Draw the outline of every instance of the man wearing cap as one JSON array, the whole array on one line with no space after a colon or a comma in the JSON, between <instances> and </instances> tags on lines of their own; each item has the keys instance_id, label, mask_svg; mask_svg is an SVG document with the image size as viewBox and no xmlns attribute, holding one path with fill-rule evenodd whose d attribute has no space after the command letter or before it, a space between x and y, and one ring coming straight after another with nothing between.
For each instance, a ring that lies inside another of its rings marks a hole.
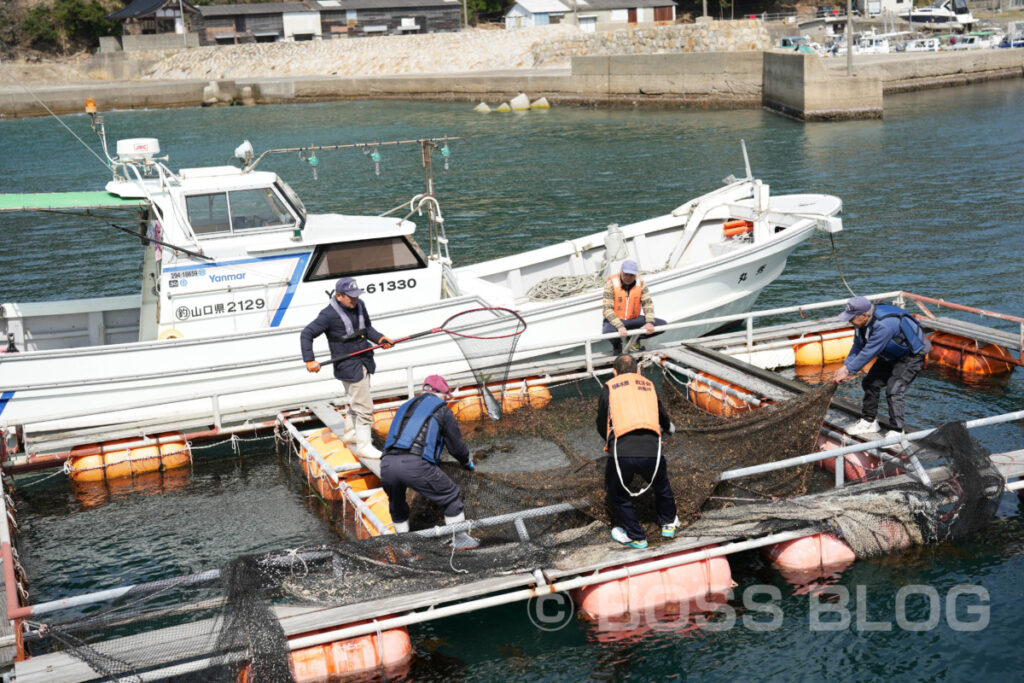
<instances>
[{"instance_id":1,"label":"man wearing cap","mask_svg":"<svg viewBox=\"0 0 1024 683\"><path fill-rule=\"evenodd\" d=\"M446 446L451 455L466 469L471 470L475 468L454 415L443 399L449 395L449 387L444 378L438 375L430 375L424 381L421 394L405 402L398 410L392 422L385 442L381 463L381 482L389 500L389 510L396 533L409 532L410 509L406 497L407 488L411 488L443 509L446 526L466 521L459 487L439 467L441 452ZM463 531L454 534L453 545L458 550L476 547L480 543Z\"/></svg>"},{"instance_id":2,"label":"man wearing cap","mask_svg":"<svg viewBox=\"0 0 1024 683\"><path fill-rule=\"evenodd\" d=\"M607 334L617 331L621 339L612 339L613 352L617 355L622 351L622 340L627 337L628 330L643 328L646 333L639 339L646 339L659 333L654 332L654 325L664 325L665 321L654 316L653 301L645 282L638 277L639 267L636 261L630 259L624 261L621 266L621 272L608 278L604 289L602 315L604 320L601 333Z\"/></svg>"},{"instance_id":3,"label":"man wearing cap","mask_svg":"<svg viewBox=\"0 0 1024 683\"><path fill-rule=\"evenodd\" d=\"M300 336L302 356L308 371L312 373L319 372L321 365L315 359L312 346L314 338L326 333L331 358L342 357L334 363L334 376L343 383L350 400L350 415L346 414L346 432L342 439L347 443L354 443L353 453L364 457L379 458L381 453L372 445L371 434L373 407L370 391L370 377L375 370L373 351L365 351L354 356L350 355L376 345L386 349L392 346L391 340L374 329L365 305L359 298L362 294L354 278L345 277L338 280L328 306L321 310L316 319L304 328Z\"/></svg>"},{"instance_id":4,"label":"man wearing cap","mask_svg":"<svg viewBox=\"0 0 1024 683\"><path fill-rule=\"evenodd\" d=\"M893 436L905 432L905 394L910 384L922 369L926 355L931 349L931 345L922 327L913 316L903 309L892 305L874 304L865 297L856 296L849 299L843 312L838 315L839 319L851 323L855 328L854 344L843 365L834 372L833 379L837 383L858 372L874 358L875 362L862 382L864 393L860 421L847 430L852 435L879 431L879 425L876 419L881 389L885 387L892 429L885 436Z\"/></svg>"}]
</instances>

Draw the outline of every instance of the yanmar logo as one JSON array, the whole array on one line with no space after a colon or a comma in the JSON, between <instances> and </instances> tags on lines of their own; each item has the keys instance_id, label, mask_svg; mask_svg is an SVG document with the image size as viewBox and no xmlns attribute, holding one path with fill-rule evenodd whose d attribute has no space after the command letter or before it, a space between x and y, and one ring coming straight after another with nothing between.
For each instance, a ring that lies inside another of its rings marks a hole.
<instances>
[{"instance_id":1,"label":"yanmar logo","mask_svg":"<svg viewBox=\"0 0 1024 683\"><path fill-rule=\"evenodd\" d=\"M209 278L212 283L217 283L235 281L240 281L245 279L245 273L231 273L227 274L215 274L209 275Z\"/></svg>"}]
</instances>

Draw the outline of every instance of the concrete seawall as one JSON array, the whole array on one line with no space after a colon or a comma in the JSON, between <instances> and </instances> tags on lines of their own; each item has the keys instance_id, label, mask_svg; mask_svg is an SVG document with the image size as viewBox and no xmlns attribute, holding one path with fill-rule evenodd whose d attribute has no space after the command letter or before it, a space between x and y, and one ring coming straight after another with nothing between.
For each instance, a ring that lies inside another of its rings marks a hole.
<instances>
[{"instance_id":1,"label":"concrete seawall","mask_svg":"<svg viewBox=\"0 0 1024 683\"><path fill-rule=\"evenodd\" d=\"M400 98L499 102L522 92L567 104L587 103L625 106L743 108L764 106L796 118L812 121L881 116L881 95L910 90L1024 76L1024 50L987 50L974 52L856 57L854 77L845 77L845 60L823 60L814 55L754 51L572 57L571 68L383 76L303 76L272 78L240 78L220 82L229 93L250 85L256 103L292 103L361 98ZM31 93L18 86L0 87L0 117L38 116L47 114L37 97L56 113L82 112L85 97L94 97L101 110L196 106L202 104L206 80L135 81L113 83L106 81L33 87Z\"/></svg>"}]
</instances>

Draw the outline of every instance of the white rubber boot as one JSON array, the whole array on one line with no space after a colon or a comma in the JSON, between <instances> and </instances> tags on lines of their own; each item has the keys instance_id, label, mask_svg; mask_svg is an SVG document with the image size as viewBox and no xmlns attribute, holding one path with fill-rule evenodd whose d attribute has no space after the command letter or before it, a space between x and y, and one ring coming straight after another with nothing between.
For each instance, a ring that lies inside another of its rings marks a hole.
<instances>
[{"instance_id":1,"label":"white rubber boot","mask_svg":"<svg viewBox=\"0 0 1024 683\"><path fill-rule=\"evenodd\" d=\"M472 537L465 531L460 531L455 533L452 542L454 550L463 550L477 548L480 544L479 540ZM452 525L466 521L464 512L452 517L445 516L445 525Z\"/></svg>"},{"instance_id":2,"label":"white rubber boot","mask_svg":"<svg viewBox=\"0 0 1024 683\"><path fill-rule=\"evenodd\" d=\"M394 529L395 533L406 533L410 531L409 521L404 522L393 522Z\"/></svg>"},{"instance_id":3,"label":"white rubber boot","mask_svg":"<svg viewBox=\"0 0 1024 683\"><path fill-rule=\"evenodd\" d=\"M373 446L371 438L371 430L370 426L366 425L357 424L355 428L356 440L354 448L352 450L355 455L366 458L377 459L381 458L381 452Z\"/></svg>"},{"instance_id":4,"label":"white rubber boot","mask_svg":"<svg viewBox=\"0 0 1024 683\"><path fill-rule=\"evenodd\" d=\"M345 430L341 438L342 442L348 445L351 445L357 443L357 438L355 426L350 413L346 413L344 418Z\"/></svg>"}]
</instances>

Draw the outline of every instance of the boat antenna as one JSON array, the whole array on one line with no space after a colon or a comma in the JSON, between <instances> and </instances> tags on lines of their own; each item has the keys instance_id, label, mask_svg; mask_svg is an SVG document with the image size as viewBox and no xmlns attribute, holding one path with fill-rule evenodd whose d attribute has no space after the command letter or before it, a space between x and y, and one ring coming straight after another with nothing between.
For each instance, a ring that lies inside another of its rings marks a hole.
<instances>
[{"instance_id":1,"label":"boat antenna","mask_svg":"<svg viewBox=\"0 0 1024 683\"><path fill-rule=\"evenodd\" d=\"M747 150L744 139L740 139L742 152L744 159L746 175L746 179L752 179L752 174L748 155Z\"/></svg>"},{"instance_id":2,"label":"boat antenna","mask_svg":"<svg viewBox=\"0 0 1024 683\"><path fill-rule=\"evenodd\" d=\"M59 117L31 90L0 60L0 65L11 79L21 87L26 92L55 119L79 142L110 171L111 164L106 161L78 135Z\"/></svg>"}]
</instances>

